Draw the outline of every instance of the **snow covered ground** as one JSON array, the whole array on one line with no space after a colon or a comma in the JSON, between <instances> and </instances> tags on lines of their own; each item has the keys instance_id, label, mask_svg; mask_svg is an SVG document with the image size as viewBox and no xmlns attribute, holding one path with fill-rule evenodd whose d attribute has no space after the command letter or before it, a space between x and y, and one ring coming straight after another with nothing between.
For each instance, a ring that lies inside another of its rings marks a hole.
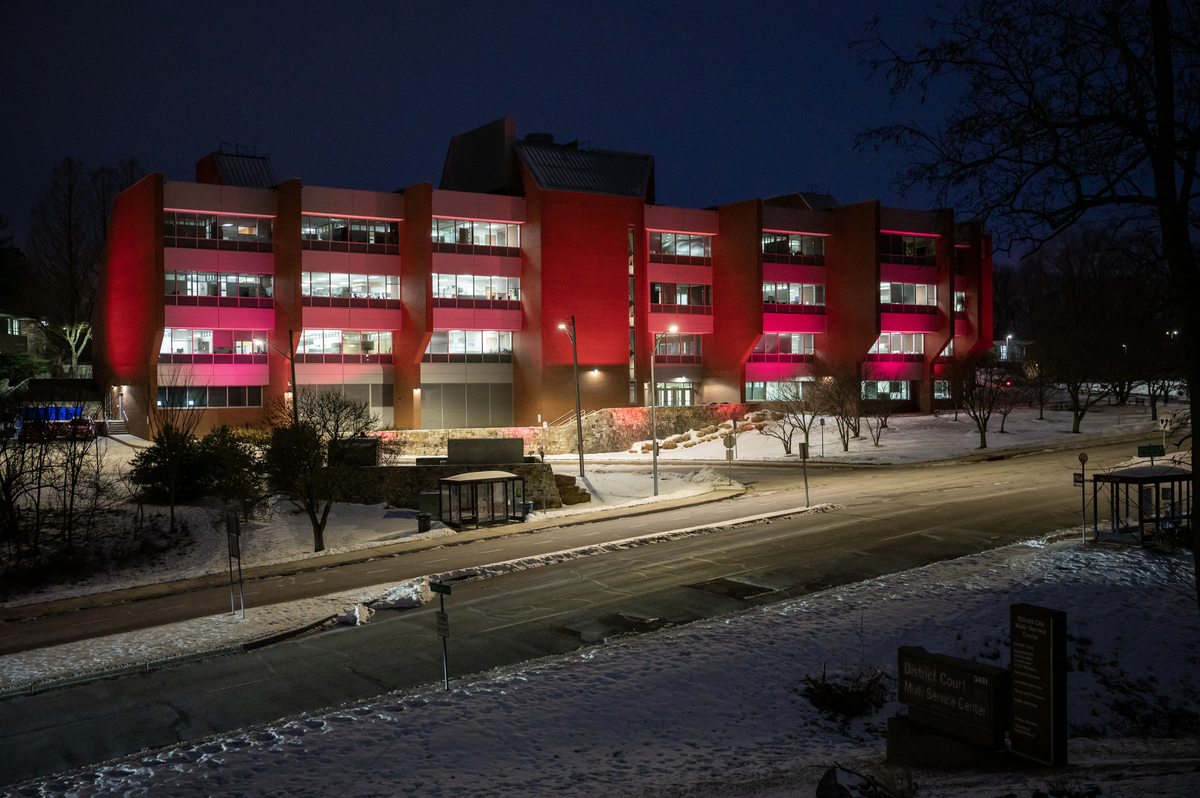
<instances>
[{"instance_id":1,"label":"snow covered ground","mask_svg":"<svg viewBox=\"0 0 1200 798\"><path fill-rule=\"evenodd\" d=\"M867 463L903 463L951 458L979 452L979 434L975 423L963 412L955 421L953 412L935 416L902 416L890 418L888 428L882 432L879 446L874 446L864 422L861 438L851 439L848 451L843 452L833 419L826 419L823 445L820 425L813 429L810 441L810 459L817 461ZM1081 436L1155 431L1147 407L1099 406L1083 418L1080 435L1071 435L1071 413L1045 410L1045 420L1038 420L1037 409L1021 408L1013 411L1006 421L1004 434L999 432L1001 418L994 414L989 425L987 436L989 450L1032 445L1052 445L1081 440ZM785 457L781 441L756 431L748 431L737 436L737 460L799 460L798 452ZM698 460L725 460L725 447L721 439L699 443L688 448L660 449L659 461ZM606 455L615 459L651 461L650 453L620 452ZM573 456L560 455L549 458L566 464ZM1159 409L1169 415L1180 408L1176 404ZM797 451L803 435L796 437L793 452ZM689 442L697 439L694 430Z\"/></svg>"},{"instance_id":2,"label":"snow covered ground","mask_svg":"<svg viewBox=\"0 0 1200 798\"><path fill-rule=\"evenodd\" d=\"M894 679L896 647L908 644L1006 666L1008 605L1022 601L1067 611L1068 620L1071 779L1082 789L1098 784L1106 796L1194 796L1200 792L1200 636L1189 555L1162 559L1132 548L1082 545L1072 538L1055 542L1037 540L806 596L714 620L610 643L457 681L447 694L438 685L308 717L298 717L192 745L146 754L18 788L19 795L447 795L464 796L613 795L770 796L811 795L822 769L834 763L865 769L883 758L885 719L901 709L893 700L869 717L847 722L821 715L799 692L800 680L825 668L833 676L881 666ZM916 771L921 797L1030 795L1062 781L1062 773L1026 768L1014 773Z\"/></svg>"}]
</instances>

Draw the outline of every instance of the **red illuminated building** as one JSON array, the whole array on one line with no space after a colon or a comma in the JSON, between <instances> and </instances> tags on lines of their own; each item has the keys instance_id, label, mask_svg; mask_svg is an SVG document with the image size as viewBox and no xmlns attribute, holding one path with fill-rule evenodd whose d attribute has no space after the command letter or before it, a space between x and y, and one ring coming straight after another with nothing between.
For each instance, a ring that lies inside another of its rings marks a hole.
<instances>
[{"instance_id":1,"label":"red illuminated building","mask_svg":"<svg viewBox=\"0 0 1200 798\"><path fill-rule=\"evenodd\" d=\"M186 407L205 414L201 427L258 421L264 400L292 391L288 351L295 352L296 381L368 401L385 425L414 428L536 425L575 410L571 341L558 325L575 315L583 408L646 405L652 355L660 405L753 401L768 398L777 383L813 379L833 363L868 363L868 396L884 391L925 412L940 395L937 363L989 348L992 340L990 239L976 223L956 223L951 210L927 212L882 207L876 200L839 206L830 195L799 193L696 210L655 205L653 156L558 145L545 133L516 138L514 121L507 117L452 139L438 189L426 182L392 193L304 186L298 178L277 183L265 158L218 151L197 162L195 183L172 182L151 174L116 199L96 321L96 361L111 388L109 415L121 414L134 434L147 435L149 405Z\"/></svg>"}]
</instances>

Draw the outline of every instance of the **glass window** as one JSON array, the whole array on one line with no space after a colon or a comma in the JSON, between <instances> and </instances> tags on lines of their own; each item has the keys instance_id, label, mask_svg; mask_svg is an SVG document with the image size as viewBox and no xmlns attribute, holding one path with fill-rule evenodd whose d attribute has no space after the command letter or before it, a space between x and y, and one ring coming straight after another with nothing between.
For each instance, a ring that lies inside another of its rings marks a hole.
<instances>
[{"instance_id":1,"label":"glass window","mask_svg":"<svg viewBox=\"0 0 1200 798\"><path fill-rule=\"evenodd\" d=\"M448 354L448 331L434 331L431 336L431 340L427 348L427 352L438 354Z\"/></svg>"},{"instance_id":2,"label":"glass window","mask_svg":"<svg viewBox=\"0 0 1200 798\"><path fill-rule=\"evenodd\" d=\"M452 330L448 332L449 353L454 354L465 354L466 348L464 331L460 330Z\"/></svg>"},{"instance_id":3,"label":"glass window","mask_svg":"<svg viewBox=\"0 0 1200 798\"><path fill-rule=\"evenodd\" d=\"M305 329L302 334L299 345L304 354L319 354L323 352L322 330L318 329L315 330Z\"/></svg>"},{"instance_id":4,"label":"glass window","mask_svg":"<svg viewBox=\"0 0 1200 798\"><path fill-rule=\"evenodd\" d=\"M369 224L367 220L363 219L351 219L349 222L349 241L357 243L368 243L368 230Z\"/></svg>"},{"instance_id":5,"label":"glass window","mask_svg":"<svg viewBox=\"0 0 1200 798\"><path fill-rule=\"evenodd\" d=\"M966 310L965 292L954 292L954 311L961 312Z\"/></svg>"},{"instance_id":6,"label":"glass window","mask_svg":"<svg viewBox=\"0 0 1200 798\"><path fill-rule=\"evenodd\" d=\"M190 331L185 329L176 329L171 329L171 351L175 354L192 354Z\"/></svg>"},{"instance_id":7,"label":"glass window","mask_svg":"<svg viewBox=\"0 0 1200 798\"><path fill-rule=\"evenodd\" d=\"M494 331L482 331L483 341L483 354L495 354L499 352L499 333Z\"/></svg>"},{"instance_id":8,"label":"glass window","mask_svg":"<svg viewBox=\"0 0 1200 798\"><path fill-rule=\"evenodd\" d=\"M349 298L349 274L342 274L334 273L330 275L330 296L336 298Z\"/></svg>"},{"instance_id":9,"label":"glass window","mask_svg":"<svg viewBox=\"0 0 1200 798\"><path fill-rule=\"evenodd\" d=\"M368 287L369 297L375 299L383 299L387 298L386 278L382 275L370 275L368 279Z\"/></svg>"},{"instance_id":10,"label":"glass window","mask_svg":"<svg viewBox=\"0 0 1200 798\"><path fill-rule=\"evenodd\" d=\"M317 297L330 297L331 277L329 273L319 273L315 272L311 274L312 288L312 296Z\"/></svg>"},{"instance_id":11,"label":"glass window","mask_svg":"<svg viewBox=\"0 0 1200 798\"><path fill-rule=\"evenodd\" d=\"M361 339L362 333L358 331L342 331L342 354L362 354L361 343Z\"/></svg>"},{"instance_id":12,"label":"glass window","mask_svg":"<svg viewBox=\"0 0 1200 798\"><path fill-rule=\"evenodd\" d=\"M349 290L351 298L369 298L370 278L366 275L349 275Z\"/></svg>"},{"instance_id":13,"label":"glass window","mask_svg":"<svg viewBox=\"0 0 1200 798\"><path fill-rule=\"evenodd\" d=\"M464 331L465 345L465 350L467 354L482 354L482 331L475 330Z\"/></svg>"},{"instance_id":14,"label":"glass window","mask_svg":"<svg viewBox=\"0 0 1200 798\"><path fill-rule=\"evenodd\" d=\"M164 294L168 296L179 294L179 287L177 287L176 278L176 273L172 271L167 271L165 274L165 279Z\"/></svg>"},{"instance_id":15,"label":"glass window","mask_svg":"<svg viewBox=\"0 0 1200 798\"><path fill-rule=\"evenodd\" d=\"M342 330L323 330L324 343L323 352L326 354L342 354Z\"/></svg>"},{"instance_id":16,"label":"glass window","mask_svg":"<svg viewBox=\"0 0 1200 798\"><path fill-rule=\"evenodd\" d=\"M160 354L170 354L173 352L172 345L172 329L169 328L164 329L163 338L160 347Z\"/></svg>"}]
</instances>

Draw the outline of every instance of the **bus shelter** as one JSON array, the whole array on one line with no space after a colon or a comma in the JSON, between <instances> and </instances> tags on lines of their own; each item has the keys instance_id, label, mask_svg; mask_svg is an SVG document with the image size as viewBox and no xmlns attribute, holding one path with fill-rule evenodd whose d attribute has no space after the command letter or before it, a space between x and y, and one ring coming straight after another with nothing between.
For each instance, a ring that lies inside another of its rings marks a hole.
<instances>
[{"instance_id":1,"label":"bus shelter","mask_svg":"<svg viewBox=\"0 0 1200 798\"><path fill-rule=\"evenodd\" d=\"M1099 509L1103 495L1107 492L1110 529L1113 534L1136 534L1140 543L1144 543L1148 531L1152 535L1166 530L1189 529L1192 504L1192 471L1179 465L1157 464L1135 466L1106 473L1098 473L1093 478L1093 539L1100 538Z\"/></svg>"},{"instance_id":2,"label":"bus shelter","mask_svg":"<svg viewBox=\"0 0 1200 798\"><path fill-rule=\"evenodd\" d=\"M522 477L503 471L485 471L455 475L439 480L442 522L461 531L469 522L476 526L522 520L521 506L524 496L524 482Z\"/></svg>"}]
</instances>

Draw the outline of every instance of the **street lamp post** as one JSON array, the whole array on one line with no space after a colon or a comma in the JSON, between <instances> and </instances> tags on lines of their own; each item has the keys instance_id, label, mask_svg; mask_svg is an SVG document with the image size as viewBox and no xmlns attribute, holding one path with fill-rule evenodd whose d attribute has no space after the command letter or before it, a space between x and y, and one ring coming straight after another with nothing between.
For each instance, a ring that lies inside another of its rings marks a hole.
<instances>
[{"instance_id":1,"label":"street lamp post","mask_svg":"<svg viewBox=\"0 0 1200 798\"><path fill-rule=\"evenodd\" d=\"M570 315L570 326L559 324L559 328L567 332L572 344L572 349L574 372L575 395L577 430L577 443L579 455L579 476L584 477L584 451L582 434L579 374L578 370L577 347L575 328L575 316Z\"/></svg>"},{"instance_id":2,"label":"street lamp post","mask_svg":"<svg viewBox=\"0 0 1200 798\"><path fill-rule=\"evenodd\" d=\"M659 495L658 485L658 475L657 458L658 449L656 423L657 388L655 374L655 364L657 347L662 336L677 331L677 326L671 326L667 332L655 334L651 355L650 366L651 415L652 449L653 495Z\"/></svg>"}]
</instances>

